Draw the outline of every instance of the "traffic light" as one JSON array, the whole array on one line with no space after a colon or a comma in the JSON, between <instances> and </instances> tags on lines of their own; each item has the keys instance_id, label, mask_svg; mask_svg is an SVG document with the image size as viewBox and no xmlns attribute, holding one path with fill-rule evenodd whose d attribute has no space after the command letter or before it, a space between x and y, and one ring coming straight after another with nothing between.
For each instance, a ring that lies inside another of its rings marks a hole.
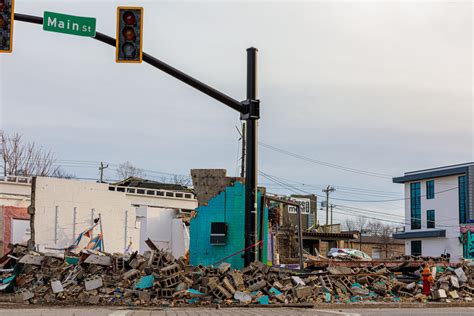
<instances>
[{"instance_id":1,"label":"traffic light","mask_svg":"<svg viewBox=\"0 0 474 316\"><path fill-rule=\"evenodd\" d=\"M14 0L0 0L0 53L12 53L12 43L14 12Z\"/></svg>"},{"instance_id":2,"label":"traffic light","mask_svg":"<svg viewBox=\"0 0 474 316\"><path fill-rule=\"evenodd\" d=\"M116 62L121 63L142 63L142 45L143 23L143 8L139 7L117 7L117 24L116 47Z\"/></svg>"}]
</instances>

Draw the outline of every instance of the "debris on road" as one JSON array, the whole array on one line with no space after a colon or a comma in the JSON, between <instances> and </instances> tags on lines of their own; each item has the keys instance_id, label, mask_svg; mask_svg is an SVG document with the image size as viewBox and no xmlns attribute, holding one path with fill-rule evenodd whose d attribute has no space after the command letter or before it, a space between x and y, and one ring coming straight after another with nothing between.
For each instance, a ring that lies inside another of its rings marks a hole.
<instances>
[{"instance_id":1,"label":"debris on road","mask_svg":"<svg viewBox=\"0 0 474 316\"><path fill-rule=\"evenodd\" d=\"M338 266L336 261L328 267L312 270L293 270L267 266L260 262L255 262L241 271L232 269L228 263L222 263L216 267L188 266L183 258L176 259L167 251L159 249L148 239L150 250L141 255L135 252L127 256L120 254L108 254L96 251L85 251L78 255L70 253L64 255L40 253L27 250L25 246L15 244L9 254L0 259L0 289L7 295L13 295L16 301L37 304L148 305L166 306L205 305L292 304L388 302L420 302L428 300L447 301L471 301L474 296L474 264L466 262L453 267L438 265L432 269L434 282L430 296L422 295L421 266L410 271L403 270L403 263L397 268L388 268L382 264L365 267Z\"/></svg>"}]
</instances>

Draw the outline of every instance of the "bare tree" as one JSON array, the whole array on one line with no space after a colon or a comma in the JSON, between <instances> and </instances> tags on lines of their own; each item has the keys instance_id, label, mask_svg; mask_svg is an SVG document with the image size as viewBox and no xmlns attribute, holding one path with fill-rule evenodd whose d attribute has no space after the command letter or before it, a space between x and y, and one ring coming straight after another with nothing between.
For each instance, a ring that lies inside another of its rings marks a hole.
<instances>
[{"instance_id":1,"label":"bare tree","mask_svg":"<svg viewBox=\"0 0 474 316\"><path fill-rule=\"evenodd\" d=\"M357 225L353 218L346 218L344 221L345 228L349 231L353 231L357 230Z\"/></svg>"},{"instance_id":2,"label":"bare tree","mask_svg":"<svg viewBox=\"0 0 474 316\"><path fill-rule=\"evenodd\" d=\"M24 142L21 134L16 133L9 136L5 131L0 130L0 157L2 165L1 166L3 175L36 176L50 176L59 172L60 167L56 165L56 159L54 154L51 150L47 150L33 142Z\"/></svg>"},{"instance_id":3,"label":"bare tree","mask_svg":"<svg viewBox=\"0 0 474 316\"><path fill-rule=\"evenodd\" d=\"M184 186L190 186L191 184L191 179L190 177L185 175L180 175L176 174L168 177L166 176L161 176L159 179L159 181L163 183L174 184Z\"/></svg>"},{"instance_id":4,"label":"bare tree","mask_svg":"<svg viewBox=\"0 0 474 316\"><path fill-rule=\"evenodd\" d=\"M118 166L117 171L116 169L117 176L123 179L130 177L144 177L145 175L143 170L139 168L134 166L131 162L127 161Z\"/></svg>"}]
</instances>

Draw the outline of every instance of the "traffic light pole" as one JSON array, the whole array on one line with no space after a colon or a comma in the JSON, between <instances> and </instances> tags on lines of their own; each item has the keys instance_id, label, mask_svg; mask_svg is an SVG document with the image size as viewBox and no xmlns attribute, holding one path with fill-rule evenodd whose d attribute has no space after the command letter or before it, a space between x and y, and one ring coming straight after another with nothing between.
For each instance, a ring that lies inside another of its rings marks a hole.
<instances>
[{"instance_id":1,"label":"traffic light pole","mask_svg":"<svg viewBox=\"0 0 474 316\"><path fill-rule=\"evenodd\" d=\"M156 58L144 52L143 53L143 61L198 90L216 100L241 113L241 120L246 120L247 124L246 138L247 150L246 156L245 217L245 244L246 248L258 242L257 225L257 122L260 117L259 110L259 100L256 99L257 90L256 79L256 74L257 48L249 48L247 51L247 100L240 102L213 88ZM24 22L43 25L43 17L14 13L14 20ZM100 32L96 32L94 39L115 47L116 45L116 39ZM255 250L250 249L245 252L244 257L245 267L257 258Z\"/></svg>"},{"instance_id":2,"label":"traffic light pole","mask_svg":"<svg viewBox=\"0 0 474 316\"><path fill-rule=\"evenodd\" d=\"M258 222L257 203L257 121L259 118L259 102L257 99L257 48L247 48L247 100L243 103L248 108L247 113L241 115L241 119L246 121L246 147L245 190L245 249L247 249L244 254L244 265L247 266L258 258L257 253L259 248L250 246L258 243L258 231L257 226Z\"/></svg>"}]
</instances>

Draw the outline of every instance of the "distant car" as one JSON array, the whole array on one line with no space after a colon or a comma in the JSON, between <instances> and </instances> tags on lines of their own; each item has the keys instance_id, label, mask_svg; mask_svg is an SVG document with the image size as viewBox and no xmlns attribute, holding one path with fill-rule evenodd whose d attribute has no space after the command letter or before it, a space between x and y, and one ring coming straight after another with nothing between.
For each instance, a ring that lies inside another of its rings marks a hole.
<instances>
[{"instance_id":1,"label":"distant car","mask_svg":"<svg viewBox=\"0 0 474 316\"><path fill-rule=\"evenodd\" d=\"M372 261L372 259L370 256L363 252L355 249L343 248L331 248L328 253L328 257L331 258L344 260L351 259L366 261Z\"/></svg>"}]
</instances>

